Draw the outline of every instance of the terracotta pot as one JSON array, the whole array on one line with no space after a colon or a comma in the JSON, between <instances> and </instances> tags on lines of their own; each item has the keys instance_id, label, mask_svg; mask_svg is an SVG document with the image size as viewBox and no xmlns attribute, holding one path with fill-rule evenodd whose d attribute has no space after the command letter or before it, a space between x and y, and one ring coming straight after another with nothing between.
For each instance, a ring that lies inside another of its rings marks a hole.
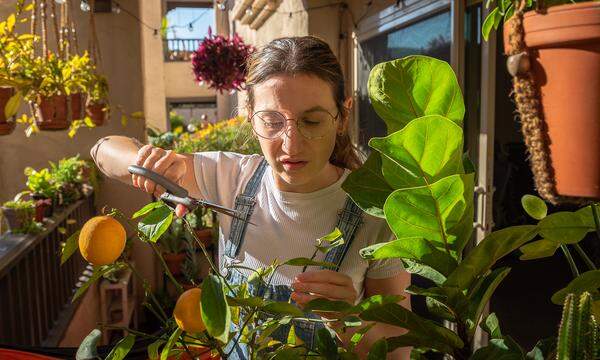
<instances>
[{"instance_id":1,"label":"terracotta pot","mask_svg":"<svg viewBox=\"0 0 600 360\"><path fill-rule=\"evenodd\" d=\"M77 94L72 94L70 95L71 101L71 107L72 119L74 120L83 119L84 117L84 105L85 103L83 94L79 93L75 93Z\"/></svg>"},{"instance_id":2,"label":"terracotta pot","mask_svg":"<svg viewBox=\"0 0 600 360\"><path fill-rule=\"evenodd\" d=\"M67 116L67 110L66 95L56 95L48 97L40 97L37 104L37 110L36 123L40 130L63 130L69 128L69 122Z\"/></svg>"},{"instance_id":3,"label":"terracotta pot","mask_svg":"<svg viewBox=\"0 0 600 360\"><path fill-rule=\"evenodd\" d=\"M171 253L163 253L163 257L166 263L169 270L173 275L177 275L181 274L181 270L182 264L185 258L185 253L179 253L175 254Z\"/></svg>"},{"instance_id":4,"label":"terracotta pot","mask_svg":"<svg viewBox=\"0 0 600 360\"><path fill-rule=\"evenodd\" d=\"M214 231L210 228L205 228L203 229L196 229L195 232L196 237L200 240L205 247L208 247L212 245L213 240L212 235L212 231Z\"/></svg>"},{"instance_id":5,"label":"terracotta pot","mask_svg":"<svg viewBox=\"0 0 600 360\"><path fill-rule=\"evenodd\" d=\"M13 87L0 87L0 135L7 135L13 132L16 124L13 117L12 121L7 121L7 120L4 114L4 110L6 105L10 98L14 95L15 91Z\"/></svg>"},{"instance_id":6,"label":"terracotta pot","mask_svg":"<svg viewBox=\"0 0 600 360\"><path fill-rule=\"evenodd\" d=\"M578 197L600 198L600 2L585 2L581 3L549 7L546 14L539 14L534 11L527 12L524 17L525 44L530 51L531 67L538 92L541 96L542 111L548 131L551 162L555 177L558 195ZM509 51L508 36L509 24L504 26L504 44L507 54Z\"/></svg>"},{"instance_id":7,"label":"terracotta pot","mask_svg":"<svg viewBox=\"0 0 600 360\"><path fill-rule=\"evenodd\" d=\"M35 211L35 221L42 222L44 217L51 217L53 213L53 203L52 199L43 197L38 195L32 195L32 197L35 201L36 206Z\"/></svg>"},{"instance_id":8,"label":"terracotta pot","mask_svg":"<svg viewBox=\"0 0 600 360\"><path fill-rule=\"evenodd\" d=\"M102 126L107 120L108 115L108 111L103 111L107 104L103 103L89 103L86 108L86 114L91 118L93 123L97 126Z\"/></svg>"},{"instance_id":9,"label":"terracotta pot","mask_svg":"<svg viewBox=\"0 0 600 360\"><path fill-rule=\"evenodd\" d=\"M11 208L1 207L3 215L7 220L8 229L13 231L21 229L29 222L33 219L34 209L19 209L19 210Z\"/></svg>"}]
</instances>

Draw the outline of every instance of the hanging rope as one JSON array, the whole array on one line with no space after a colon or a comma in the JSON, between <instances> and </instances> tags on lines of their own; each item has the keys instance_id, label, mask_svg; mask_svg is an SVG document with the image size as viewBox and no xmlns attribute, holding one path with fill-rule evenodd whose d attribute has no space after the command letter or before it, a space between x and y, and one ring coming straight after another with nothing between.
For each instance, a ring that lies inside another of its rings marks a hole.
<instances>
[{"instance_id":1,"label":"hanging rope","mask_svg":"<svg viewBox=\"0 0 600 360\"><path fill-rule=\"evenodd\" d=\"M95 0L90 0L90 5L92 10L90 12L90 35L88 43L88 46L92 62L96 65L101 67L101 63L102 61L100 49L99 42L96 29L95 16L93 11L95 4Z\"/></svg>"},{"instance_id":2,"label":"hanging rope","mask_svg":"<svg viewBox=\"0 0 600 360\"><path fill-rule=\"evenodd\" d=\"M56 10L56 2L51 0L50 2L51 4L51 15L55 37L56 38L57 48L59 56L59 58L63 59L61 36L59 30L57 15Z\"/></svg>"},{"instance_id":3,"label":"hanging rope","mask_svg":"<svg viewBox=\"0 0 600 360\"><path fill-rule=\"evenodd\" d=\"M79 51L78 40L75 25L73 19L73 13L74 15L73 6L73 2L72 0L70 1L66 1L68 2L69 10L68 25L70 24L71 30L70 28L71 39L69 39L73 42L71 44L74 48L74 53L78 55Z\"/></svg>"},{"instance_id":4,"label":"hanging rope","mask_svg":"<svg viewBox=\"0 0 600 360\"><path fill-rule=\"evenodd\" d=\"M42 42L42 57L47 57L48 52L47 41L47 28L46 7L46 0L40 0L41 23L42 27L41 26Z\"/></svg>"},{"instance_id":5,"label":"hanging rope","mask_svg":"<svg viewBox=\"0 0 600 360\"><path fill-rule=\"evenodd\" d=\"M38 7L37 4L37 0L32 0L33 10L32 8L31 15L31 25L30 32L34 37L34 39L35 39L37 23L37 19L36 15ZM34 41L34 43L31 55L32 58L35 58L35 40Z\"/></svg>"},{"instance_id":6,"label":"hanging rope","mask_svg":"<svg viewBox=\"0 0 600 360\"><path fill-rule=\"evenodd\" d=\"M510 55L507 61L507 67L513 78L513 95L520 115L521 129L530 157L529 159L534 177L535 186L539 195L552 204L564 203L568 202L581 204L590 201L587 199L561 196L557 194L554 172L551 164L548 133L541 109L540 98L536 88L530 64L529 53L524 41L523 18L527 0L517 0L515 14L507 24L509 28Z\"/></svg>"}]
</instances>

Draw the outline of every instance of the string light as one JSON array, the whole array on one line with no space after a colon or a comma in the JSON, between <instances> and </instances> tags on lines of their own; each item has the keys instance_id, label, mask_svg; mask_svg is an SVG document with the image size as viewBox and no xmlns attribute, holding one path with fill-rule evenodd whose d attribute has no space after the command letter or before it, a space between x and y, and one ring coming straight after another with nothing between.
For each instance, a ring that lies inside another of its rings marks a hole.
<instances>
[{"instance_id":1,"label":"string light","mask_svg":"<svg viewBox=\"0 0 600 360\"><path fill-rule=\"evenodd\" d=\"M119 4L117 3L113 3L111 7L111 11L116 14L120 14L121 10L121 8Z\"/></svg>"},{"instance_id":2,"label":"string light","mask_svg":"<svg viewBox=\"0 0 600 360\"><path fill-rule=\"evenodd\" d=\"M67 0L55 0L56 3L60 5L64 4L66 1Z\"/></svg>"},{"instance_id":3,"label":"string light","mask_svg":"<svg viewBox=\"0 0 600 360\"><path fill-rule=\"evenodd\" d=\"M252 16L253 14L252 8L248 8L247 10L246 8L245 14L249 16Z\"/></svg>"},{"instance_id":4,"label":"string light","mask_svg":"<svg viewBox=\"0 0 600 360\"><path fill-rule=\"evenodd\" d=\"M217 7L219 10L224 11L226 8L226 6L224 2L219 2L221 3L218 3Z\"/></svg>"},{"instance_id":5,"label":"string light","mask_svg":"<svg viewBox=\"0 0 600 360\"><path fill-rule=\"evenodd\" d=\"M81 0L80 7L81 10L85 12L87 12L91 10L91 8L88 2L88 0Z\"/></svg>"},{"instance_id":6,"label":"string light","mask_svg":"<svg viewBox=\"0 0 600 360\"><path fill-rule=\"evenodd\" d=\"M192 32L194 31L193 24L191 23L189 23L188 28L189 31Z\"/></svg>"}]
</instances>

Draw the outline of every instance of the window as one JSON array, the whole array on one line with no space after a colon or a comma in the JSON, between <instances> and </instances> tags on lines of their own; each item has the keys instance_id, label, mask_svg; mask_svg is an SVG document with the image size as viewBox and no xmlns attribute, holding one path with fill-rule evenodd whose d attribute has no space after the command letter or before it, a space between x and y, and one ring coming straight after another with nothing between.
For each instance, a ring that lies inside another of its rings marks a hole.
<instances>
[{"instance_id":1,"label":"window","mask_svg":"<svg viewBox=\"0 0 600 360\"><path fill-rule=\"evenodd\" d=\"M200 42L207 36L209 27L215 30L215 17L212 5L200 3L196 4L192 3L195 7L186 6L184 7L177 4L168 5L168 11L166 15L167 26L166 30L165 49L165 61L189 61L192 52L197 49Z\"/></svg>"},{"instance_id":2,"label":"window","mask_svg":"<svg viewBox=\"0 0 600 360\"><path fill-rule=\"evenodd\" d=\"M373 136L386 136L386 125L375 112L370 104L368 93L367 84L370 71L375 64L411 55L420 54L435 57L450 63L451 31L451 20L449 11L445 11L414 23L375 36L359 44L358 82L359 86L359 127L360 131L359 140L360 146L366 148L368 140Z\"/></svg>"},{"instance_id":3,"label":"window","mask_svg":"<svg viewBox=\"0 0 600 360\"><path fill-rule=\"evenodd\" d=\"M186 126L189 124L199 125L203 123L215 123L217 120L217 110L216 103L212 102L178 101L170 101L168 106L169 116L171 120L171 130L178 126ZM175 119L176 124L172 124Z\"/></svg>"}]
</instances>

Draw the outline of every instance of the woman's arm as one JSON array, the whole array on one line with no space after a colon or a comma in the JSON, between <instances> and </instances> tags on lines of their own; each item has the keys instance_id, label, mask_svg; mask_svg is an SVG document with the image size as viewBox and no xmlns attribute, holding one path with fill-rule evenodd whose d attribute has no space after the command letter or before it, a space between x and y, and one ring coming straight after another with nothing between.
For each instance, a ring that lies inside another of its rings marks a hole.
<instances>
[{"instance_id":1,"label":"woman's arm","mask_svg":"<svg viewBox=\"0 0 600 360\"><path fill-rule=\"evenodd\" d=\"M165 190L151 181L129 173L127 167L135 164L152 170L166 177L187 189L191 196L200 197L199 191L194 174L193 155L189 154L179 154L149 145L143 145L137 139L123 136L108 136L100 139L91 149L90 153L99 169L107 176L125 183L139 188L151 194L160 196Z\"/></svg>"}]
</instances>

